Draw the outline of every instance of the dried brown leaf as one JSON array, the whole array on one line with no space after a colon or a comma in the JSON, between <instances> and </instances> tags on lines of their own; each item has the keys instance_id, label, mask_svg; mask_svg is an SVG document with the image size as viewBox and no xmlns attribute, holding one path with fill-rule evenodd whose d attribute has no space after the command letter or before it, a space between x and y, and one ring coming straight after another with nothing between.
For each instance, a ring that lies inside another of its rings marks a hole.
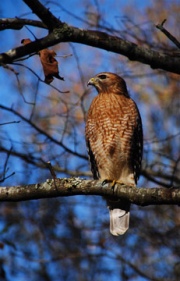
<instances>
[{"instance_id":1,"label":"dried brown leaf","mask_svg":"<svg viewBox=\"0 0 180 281\"><path fill-rule=\"evenodd\" d=\"M28 44L32 42L29 38L25 39L23 39L22 38L21 43L24 45Z\"/></svg>"},{"instance_id":2,"label":"dried brown leaf","mask_svg":"<svg viewBox=\"0 0 180 281\"><path fill-rule=\"evenodd\" d=\"M40 58L42 64L45 77L45 82L49 84L53 81L53 77L55 77L61 80L64 80L64 78L59 75L58 64L57 60L54 58L56 55L56 53L52 50L44 49L39 52Z\"/></svg>"},{"instance_id":3,"label":"dried brown leaf","mask_svg":"<svg viewBox=\"0 0 180 281\"><path fill-rule=\"evenodd\" d=\"M54 77L61 80L64 80L64 78L59 75L58 62L55 58L56 54L53 50L46 49L42 49L44 50L39 51L40 60L43 67L44 74L45 76L45 81L48 85L49 84L53 81ZM28 44L32 42L29 38L25 39L22 39L21 43L24 45Z\"/></svg>"}]
</instances>

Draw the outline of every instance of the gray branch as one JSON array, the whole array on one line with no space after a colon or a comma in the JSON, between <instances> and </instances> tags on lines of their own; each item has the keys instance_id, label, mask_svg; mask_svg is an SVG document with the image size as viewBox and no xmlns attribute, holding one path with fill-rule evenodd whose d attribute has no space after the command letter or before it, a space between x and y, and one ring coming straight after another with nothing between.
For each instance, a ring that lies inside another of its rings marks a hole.
<instances>
[{"instance_id":1,"label":"gray branch","mask_svg":"<svg viewBox=\"0 0 180 281\"><path fill-rule=\"evenodd\" d=\"M0 64L7 64L12 63L16 60L28 55L35 53L41 50L63 42L71 42L78 43L98 48L109 51L126 56L129 60L133 61L137 61L141 63L149 65L152 69L160 69L171 72L175 73L180 74L180 64L179 55L174 53L167 53L159 51L152 50L152 49L139 46L134 43L124 40L119 37L110 35L104 32L89 30L81 29L74 27L62 22L57 18L37 0L23 0L31 9L41 20L43 26L47 26L50 33L47 36L29 44L28 45L19 47L0 54ZM22 22L18 22L20 27L22 26Z\"/></svg>"},{"instance_id":2,"label":"gray branch","mask_svg":"<svg viewBox=\"0 0 180 281\"><path fill-rule=\"evenodd\" d=\"M47 26L43 23L41 21L25 19L15 18L4 18L0 19L0 30L4 30L9 29L19 30L23 28L26 25L28 25L45 29L47 29Z\"/></svg>"},{"instance_id":3,"label":"gray branch","mask_svg":"<svg viewBox=\"0 0 180 281\"><path fill-rule=\"evenodd\" d=\"M62 179L58 178L56 179L47 179L46 182L34 184L8 187L0 187L0 201L21 201L39 199L46 198L59 197L81 195L89 195L104 196L119 199L128 199L131 203L142 206L153 205L180 205L180 188L136 188L120 184L116 184L113 189L109 183L103 186L101 181L93 180L85 180L78 178L64 178Z\"/></svg>"}]
</instances>

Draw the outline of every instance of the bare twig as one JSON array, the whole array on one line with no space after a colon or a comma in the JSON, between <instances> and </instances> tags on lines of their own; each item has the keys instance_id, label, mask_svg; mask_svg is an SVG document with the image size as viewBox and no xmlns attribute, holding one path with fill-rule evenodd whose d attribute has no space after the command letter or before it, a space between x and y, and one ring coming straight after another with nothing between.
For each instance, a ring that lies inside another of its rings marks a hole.
<instances>
[{"instance_id":1,"label":"bare twig","mask_svg":"<svg viewBox=\"0 0 180 281\"><path fill-rule=\"evenodd\" d=\"M1 63L3 64L2 65L4 68L9 70L12 71L15 75L19 75L18 71L17 73L16 70L13 70L15 69L10 66L6 64Z\"/></svg>"},{"instance_id":2,"label":"bare twig","mask_svg":"<svg viewBox=\"0 0 180 281\"><path fill-rule=\"evenodd\" d=\"M50 161L48 161L47 164L48 169L49 169L52 176L54 180L57 178L56 173L55 175L55 171L53 167L54 166L52 166Z\"/></svg>"},{"instance_id":3,"label":"bare twig","mask_svg":"<svg viewBox=\"0 0 180 281\"><path fill-rule=\"evenodd\" d=\"M21 118L23 120L29 124L38 132L43 135L47 137L47 139L51 140L52 141L56 144L63 148L64 150L72 154L73 155L77 156L83 159L87 159L88 158L84 155L80 153L78 153L65 145L61 142L57 140L47 133L42 129L39 127L33 122L12 108L7 107L3 105L0 105L0 108L6 110L10 112L12 112L17 116Z\"/></svg>"},{"instance_id":4,"label":"bare twig","mask_svg":"<svg viewBox=\"0 0 180 281\"><path fill-rule=\"evenodd\" d=\"M50 161L48 161L47 164L48 169L49 169L54 181L54 185L56 190L58 191L58 186L57 188L56 181L57 177L55 173L55 171L53 167L54 166L52 166Z\"/></svg>"},{"instance_id":5,"label":"bare twig","mask_svg":"<svg viewBox=\"0 0 180 281\"><path fill-rule=\"evenodd\" d=\"M38 39L32 31L26 26L25 27L31 34L34 38L36 41Z\"/></svg>"},{"instance_id":6,"label":"bare twig","mask_svg":"<svg viewBox=\"0 0 180 281\"><path fill-rule=\"evenodd\" d=\"M20 95L22 96L23 100L26 104L33 105L35 104L32 102L27 101L23 93L20 81L18 75L16 75L17 82Z\"/></svg>"},{"instance_id":7,"label":"bare twig","mask_svg":"<svg viewBox=\"0 0 180 281\"><path fill-rule=\"evenodd\" d=\"M37 77L40 82L45 83L44 80L41 79L38 74L29 67L23 64L19 63L16 63L15 61L14 65L22 66L23 67L27 69L31 72ZM56 87L51 84L49 86L56 90L60 93L67 94L65 93L69 93L68 89L67 91L62 91L60 90ZM61 100L64 104L66 107L66 103L61 97Z\"/></svg>"},{"instance_id":8,"label":"bare twig","mask_svg":"<svg viewBox=\"0 0 180 281\"><path fill-rule=\"evenodd\" d=\"M11 147L7 154L4 165L3 170L3 172L1 176L2 178L1 177L0 182L3 182L4 181L15 174L15 172L13 172L10 174L6 176L6 175L8 171L8 170L7 166L10 155L11 155L12 147Z\"/></svg>"},{"instance_id":9,"label":"bare twig","mask_svg":"<svg viewBox=\"0 0 180 281\"><path fill-rule=\"evenodd\" d=\"M180 50L180 42L168 31L163 27L165 26L163 26L166 21L166 19L164 19L161 24L157 24L156 27L157 28L167 36Z\"/></svg>"},{"instance_id":10,"label":"bare twig","mask_svg":"<svg viewBox=\"0 0 180 281\"><path fill-rule=\"evenodd\" d=\"M0 30L4 30L9 29L19 30L23 28L26 24L27 25L38 27L45 29L47 29L47 26L43 23L40 21L27 19L13 18L3 18L1 19L0 20Z\"/></svg>"},{"instance_id":11,"label":"bare twig","mask_svg":"<svg viewBox=\"0 0 180 281\"><path fill-rule=\"evenodd\" d=\"M17 123L20 123L22 121L12 121L8 122L0 123L0 126L5 125Z\"/></svg>"}]
</instances>

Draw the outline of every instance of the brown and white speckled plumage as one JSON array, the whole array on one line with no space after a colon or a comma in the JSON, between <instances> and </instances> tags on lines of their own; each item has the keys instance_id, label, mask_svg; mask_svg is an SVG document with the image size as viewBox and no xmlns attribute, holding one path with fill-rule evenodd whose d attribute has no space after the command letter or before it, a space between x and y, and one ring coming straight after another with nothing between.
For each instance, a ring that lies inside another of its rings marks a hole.
<instances>
[{"instance_id":1,"label":"brown and white speckled plumage","mask_svg":"<svg viewBox=\"0 0 180 281\"><path fill-rule=\"evenodd\" d=\"M109 180L120 182L130 185L135 186L139 177L141 165L143 141L142 132L142 125L140 115L137 107L135 103L130 97L127 91L126 84L122 78L115 74L107 72L103 72L98 74L89 80L88 85L92 85L97 89L98 94L93 100L87 115L86 128L85 132L87 145L91 164L91 168L94 179ZM110 230L113 235L119 235L125 233L129 227L129 216L130 204L129 202L115 201L108 201L110 213Z\"/></svg>"}]
</instances>

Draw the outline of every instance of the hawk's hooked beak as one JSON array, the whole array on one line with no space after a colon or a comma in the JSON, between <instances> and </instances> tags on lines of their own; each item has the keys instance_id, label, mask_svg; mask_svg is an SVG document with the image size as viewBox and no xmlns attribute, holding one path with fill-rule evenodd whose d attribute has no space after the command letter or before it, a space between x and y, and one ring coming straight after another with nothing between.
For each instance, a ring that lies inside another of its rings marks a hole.
<instances>
[{"instance_id":1,"label":"hawk's hooked beak","mask_svg":"<svg viewBox=\"0 0 180 281\"><path fill-rule=\"evenodd\" d=\"M96 79L94 77L92 78L88 81L87 86L92 85L94 86L96 82Z\"/></svg>"}]
</instances>

